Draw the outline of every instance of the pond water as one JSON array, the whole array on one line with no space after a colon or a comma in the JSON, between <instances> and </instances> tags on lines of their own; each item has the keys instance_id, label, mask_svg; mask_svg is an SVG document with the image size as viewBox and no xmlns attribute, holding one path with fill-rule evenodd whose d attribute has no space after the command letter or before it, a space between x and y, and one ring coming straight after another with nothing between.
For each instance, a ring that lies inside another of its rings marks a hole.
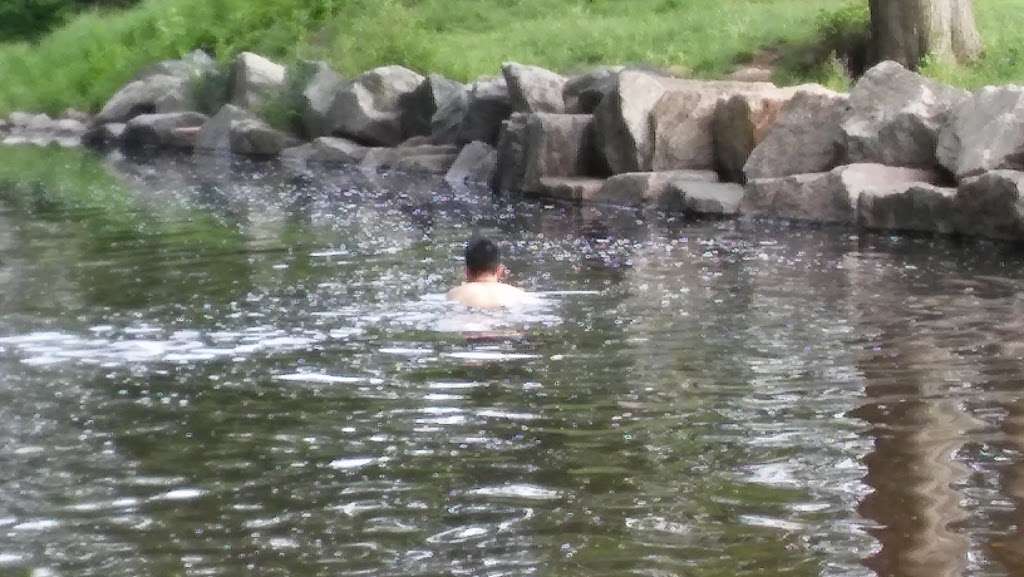
<instances>
[{"instance_id":1,"label":"pond water","mask_svg":"<svg viewBox=\"0 0 1024 577\"><path fill-rule=\"evenodd\" d=\"M4 149L0 162L0 576L624 576L1024 576L1024 257L1013 245L859 234L842 229L688 220L608 208L576 208L537 201L497 202L485 190L453 189L429 179L330 171L302 175L275 165L221 160L103 158L79 151ZM459 279L462 244L476 232L501 241L516 283L542 295L538 307L505 314L473 313L448 304L441 295Z\"/></svg>"}]
</instances>

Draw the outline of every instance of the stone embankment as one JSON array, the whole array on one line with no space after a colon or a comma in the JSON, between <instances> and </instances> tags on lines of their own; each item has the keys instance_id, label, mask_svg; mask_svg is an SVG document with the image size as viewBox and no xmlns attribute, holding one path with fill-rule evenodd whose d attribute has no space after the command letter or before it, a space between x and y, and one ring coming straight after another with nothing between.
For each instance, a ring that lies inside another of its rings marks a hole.
<instances>
[{"instance_id":1,"label":"stone embankment","mask_svg":"<svg viewBox=\"0 0 1024 577\"><path fill-rule=\"evenodd\" d=\"M720 217L769 218L856 226L866 229L967 235L1024 241L1024 87L988 87L973 94L932 81L889 61L873 67L847 95L814 85L781 88L765 82L698 81L627 68L600 68L571 78L516 62L504 65L500 76L481 78L467 85L434 74L426 77L400 66L386 66L347 80L323 63L305 63L302 84L289 77L290 70L255 54L243 53L232 64L223 105L210 116L196 112L196 87L218 70L208 55L198 52L145 69L114 95L94 118L71 110L57 121L42 115L15 114L0 124L0 137L7 143L148 147L280 158L292 167L332 164L353 165L369 171L392 170L443 175L450 183L482 182L501 194L522 194ZM262 116L269 104L298 89L296 130L285 132L271 126Z\"/></svg>"}]
</instances>

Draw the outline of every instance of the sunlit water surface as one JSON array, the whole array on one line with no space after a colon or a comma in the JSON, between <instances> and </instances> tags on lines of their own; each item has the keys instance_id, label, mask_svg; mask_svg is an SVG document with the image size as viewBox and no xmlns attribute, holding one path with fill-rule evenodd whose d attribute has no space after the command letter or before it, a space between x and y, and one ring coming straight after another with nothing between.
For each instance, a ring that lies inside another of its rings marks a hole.
<instances>
[{"instance_id":1,"label":"sunlit water surface","mask_svg":"<svg viewBox=\"0 0 1024 577\"><path fill-rule=\"evenodd\" d=\"M495 200L482 190L454 189L428 179L329 171L303 175L279 167L206 159L102 159L79 152L6 149L0 160L0 575L127 577L200 576L620 576L721 575L950 577L1024 575L1024 260L1013 246L936 239L858 236L849 230L688 221L648 213ZM501 240L516 283L541 294L537 306L501 314L463 311L440 296L459 279L461 246L475 232Z\"/></svg>"}]
</instances>

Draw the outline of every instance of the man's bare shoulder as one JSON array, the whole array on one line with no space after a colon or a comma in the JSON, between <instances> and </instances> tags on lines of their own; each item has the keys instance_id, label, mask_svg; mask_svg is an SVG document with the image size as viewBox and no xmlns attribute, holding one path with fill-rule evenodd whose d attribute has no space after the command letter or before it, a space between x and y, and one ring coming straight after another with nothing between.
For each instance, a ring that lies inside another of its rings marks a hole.
<instances>
[{"instance_id":1,"label":"man's bare shoulder","mask_svg":"<svg viewBox=\"0 0 1024 577\"><path fill-rule=\"evenodd\" d=\"M503 283L467 283L450 290L447 296L449 300L455 301L473 308L499 308L518 305L525 301L529 294L525 290Z\"/></svg>"}]
</instances>

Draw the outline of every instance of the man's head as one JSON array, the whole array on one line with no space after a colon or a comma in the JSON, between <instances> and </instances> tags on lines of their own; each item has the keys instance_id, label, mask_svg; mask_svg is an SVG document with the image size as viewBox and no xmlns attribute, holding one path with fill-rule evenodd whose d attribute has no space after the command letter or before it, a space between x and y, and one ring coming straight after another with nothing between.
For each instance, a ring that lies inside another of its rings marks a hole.
<instances>
[{"instance_id":1,"label":"man's head","mask_svg":"<svg viewBox=\"0 0 1024 577\"><path fill-rule=\"evenodd\" d=\"M499 276L501 265L500 250L495 243L484 237L470 241L465 252L467 279L471 281L488 276Z\"/></svg>"}]
</instances>

